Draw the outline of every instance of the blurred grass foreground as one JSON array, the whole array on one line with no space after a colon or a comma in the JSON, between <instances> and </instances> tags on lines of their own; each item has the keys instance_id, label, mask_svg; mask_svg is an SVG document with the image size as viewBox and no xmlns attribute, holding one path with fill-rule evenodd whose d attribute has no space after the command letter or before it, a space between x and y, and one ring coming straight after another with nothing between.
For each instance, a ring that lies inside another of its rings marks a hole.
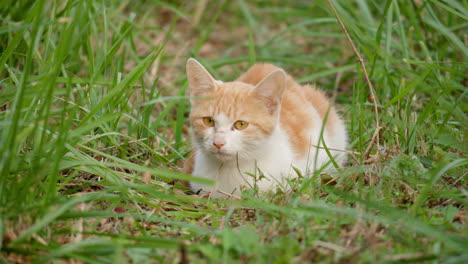
<instances>
[{"instance_id":1,"label":"blurred grass foreground","mask_svg":"<svg viewBox=\"0 0 468 264\"><path fill-rule=\"evenodd\" d=\"M375 89L375 101L371 96L362 68L328 1L205 1L104 1L2 0L0 7L0 262L5 263L400 263L468 263L468 244L466 220L467 190L467 106L468 0L388 0L382 1L330 0L365 63L369 78ZM179 180L198 180L179 171L190 150L188 134L185 62L190 56L199 60L219 79L231 81L255 62L270 62L282 67L302 83L316 83L338 102L350 134L350 152L348 164L332 175L315 174L290 180L291 189L260 194L253 190L245 190L239 199L207 199L187 192Z\"/></svg>"}]
</instances>

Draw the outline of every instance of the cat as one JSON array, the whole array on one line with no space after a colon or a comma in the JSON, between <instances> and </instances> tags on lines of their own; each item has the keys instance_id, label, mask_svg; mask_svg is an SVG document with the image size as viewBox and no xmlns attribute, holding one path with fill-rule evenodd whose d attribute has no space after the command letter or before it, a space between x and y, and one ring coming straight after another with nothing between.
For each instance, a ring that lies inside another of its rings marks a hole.
<instances>
[{"instance_id":1,"label":"cat","mask_svg":"<svg viewBox=\"0 0 468 264\"><path fill-rule=\"evenodd\" d=\"M261 192L270 190L276 186L287 188L287 179L297 175L294 168L298 169L303 175L307 175L319 169L324 165L330 167L330 159L320 140L322 137L338 165L345 161L345 150L347 146L347 135L345 125L323 92L310 85L300 85L282 69L271 64L256 64L235 81L229 82L216 81L196 59L190 58L186 65L189 88L191 108L190 117L193 152L186 164L186 171L197 177L206 178L216 181L215 187L192 182L189 184L194 192L210 193L210 197L228 197L228 194L239 194L242 188L256 186Z\"/></svg>"}]
</instances>

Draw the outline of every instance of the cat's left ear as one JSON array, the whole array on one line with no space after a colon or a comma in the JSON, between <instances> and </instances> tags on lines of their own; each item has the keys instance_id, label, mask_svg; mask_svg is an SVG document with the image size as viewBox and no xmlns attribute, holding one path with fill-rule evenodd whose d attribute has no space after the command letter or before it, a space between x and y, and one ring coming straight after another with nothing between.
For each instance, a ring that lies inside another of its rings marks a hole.
<instances>
[{"instance_id":1,"label":"cat's left ear","mask_svg":"<svg viewBox=\"0 0 468 264\"><path fill-rule=\"evenodd\" d=\"M253 92L258 98L264 102L268 109L271 115L272 114L276 113L279 108L281 101L286 85L286 74L283 70L279 69L274 71L269 74L254 88Z\"/></svg>"},{"instance_id":2,"label":"cat's left ear","mask_svg":"<svg viewBox=\"0 0 468 264\"><path fill-rule=\"evenodd\" d=\"M190 96L203 96L208 94L214 90L216 86L216 81L209 73L196 59L190 58L187 62L186 66L187 76L189 83Z\"/></svg>"}]
</instances>

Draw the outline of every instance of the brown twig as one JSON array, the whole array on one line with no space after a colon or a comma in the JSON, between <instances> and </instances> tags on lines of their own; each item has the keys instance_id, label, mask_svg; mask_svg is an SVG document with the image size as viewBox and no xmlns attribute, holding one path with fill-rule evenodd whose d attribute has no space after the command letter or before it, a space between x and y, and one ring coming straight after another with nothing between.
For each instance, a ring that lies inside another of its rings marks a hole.
<instances>
[{"instance_id":1,"label":"brown twig","mask_svg":"<svg viewBox=\"0 0 468 264\"><path fill-rule=\"evenodd\" d=\"M202 14L203 14L206 7L208 1L206 0L199 0L197 3L195 13L194 11L194 15L192 19L192 23L194 27L198 25L200 21Z\"/></svg>"},{"instance_id":2,"label":"brown twig","mask_svg":"<svg viewBox=\"0 0 468 264\"><path fill-rule=\"evenodd\" d=\"M349 253L349 250L346 248L336 244L319 240L317 240L313 242L314 246L318 246L323 248L330 249L330 250L342 253Z\"/></svg>"},{"instance_id":3,"label":"brown twig","mask_svg":"<svg viewBox=\"0 0 468 264\"><path fill-rule=\"evenodd\" d=\"M376 131L380 130L378 110L378 105L377 98L375 95L374 88L372 84L368 75L364 60L360 54L357 50L355 45L348 32L345 26L340 18L336 9L331 0L327 0L327 1L334 13L349 42L356 56L358 57L358 61L359 61L369 87L372 102L374 107L375 117L376 127L377 125ZM377 134L376 142L377 146L377 152L380 149L379 144L380 141L378 133Z\"/></svg>"},{"instance_id":4,"label":"brown twig","mask_svg":"<svg viewBox=\"0 0 468 264\"><path fill-rule=\"evenodd\" d=\"M186 246L184 242L181 242L179 245L180 253L180 257L179 264L186 264L190 263L189 258L188 260L187 250Z\"/></svg>"},{"instance_id":5,"label":"brown twig","mask_svg":"<svg viewBox=\"0 0 468 264\"><path fill-rule=\"evenodd\" d=\"M332 148L327 147L328 150L337 151L339 152L350 153L358 155L363 155L359 152L358 152L347 150ZM312 144L311 146L317 148L321 149L325 149L325 147L323 147Z\"/></svg>"},{"instance_id":6,"label":"brown twig","mask_svg":"<svg viewBox=\"0 0 468 264\"><path fill-rule=\"evenodd\" d=\"M363 155L359 152L352 151L348 150L337 149L333 148L326 148L329 150L341 152L344 152L350 155L357 164L359 164L360 163L356 156L357 155L361 155L359 156ZM312 145L313 147L321 149L325 149L325 147L315 146L317 145Z\"/></svg>"},{"instance_id":7,"label":"brown twig","mask_svg":"<svg viewBox=\"0 0 468 264\"><path fill-rule=\"evenodd\" d=\"M379 134L381 129L382 128L378 126L375 131L368 146L363 155L364 158L368 157L369 154L372 148L372 144L377 140L378 141L379 139ZM378 142L376 143L378 144Z\"/></svg>"},{"instance_id":8,"label":"brown twig","mask_svg":"<svg viewBox=\"0 0 468 264\"><path fill-rule=\"evenodd\" d=\"M233 198L238 200L242 200L241 199L239 196L225 192L221 190L218 190L216 191L227 196L229 197L227 199Z\"/></svg>"}]
</instances>

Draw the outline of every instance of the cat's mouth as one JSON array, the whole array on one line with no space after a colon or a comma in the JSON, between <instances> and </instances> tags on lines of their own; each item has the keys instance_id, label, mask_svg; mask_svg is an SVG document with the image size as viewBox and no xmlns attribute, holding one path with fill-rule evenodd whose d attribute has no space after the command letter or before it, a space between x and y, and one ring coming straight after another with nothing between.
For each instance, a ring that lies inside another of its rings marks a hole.
<instances>
[{"instance_id":1,"label":"cat's mouth","mask_svg":"<svg viewBox=\"0 0 468 264\"><path fill-rule=\"evenodd\" d=\"M234 155L230 153L228 153L222 150L213 150L212 152L214 156L218 159L223 160L231 159L236 155Z\"/></svg>"}]
</instances>

